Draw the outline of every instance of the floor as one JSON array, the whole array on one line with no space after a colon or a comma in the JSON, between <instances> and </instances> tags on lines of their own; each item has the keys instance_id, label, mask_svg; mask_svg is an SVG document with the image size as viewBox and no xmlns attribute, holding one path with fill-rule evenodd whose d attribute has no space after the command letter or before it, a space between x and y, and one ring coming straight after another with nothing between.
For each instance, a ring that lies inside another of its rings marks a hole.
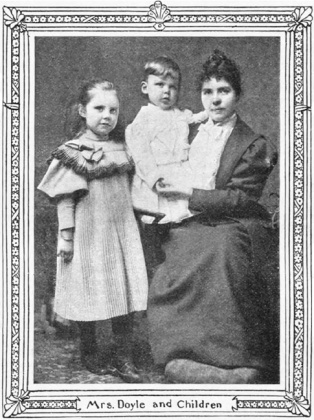
<instances>
[{"instance_id":1,"label":"floor","mask_svg":"<svg viewBox=\"0 0 314 420\"><path fill-rule=\"evenodd\" d=\"M49 325L47 321L43 321L41 315L36 315L35 320L34 349L34 382L46 384L78 384L124 383L120 378L108 375L97 375L90 372L81 365L79 350L79 338L75 323L70 326L65 328L58 324L53 327ZM163 374L154 366L149 347L147 337L147 326L145 313L139 313L135 319L134 350L134 359L137 366L140 370L143 379L143 383L168 383ZM97 324L97 337L99 349L108 349L108 344L111 338L111 330L110 323L104 321Z\"/></svg>"}]
</instances>

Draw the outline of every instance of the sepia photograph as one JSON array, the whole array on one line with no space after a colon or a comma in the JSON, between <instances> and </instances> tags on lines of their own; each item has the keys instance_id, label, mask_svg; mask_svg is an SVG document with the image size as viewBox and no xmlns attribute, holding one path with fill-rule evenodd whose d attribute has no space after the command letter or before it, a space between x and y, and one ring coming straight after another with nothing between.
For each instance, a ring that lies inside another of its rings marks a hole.
<instances>
[{"instance_id":1,"label":"sepia photograph","mask_svg":"<svg viewBox=\"0 0 314 420\"><path fill-rule=\"evenodd\" d=\"M157 2L137 5L107 4L96 7L3 7L3 140L2 148L3 228L3 332L3 416L157 417L260 416L310 415L311 363L311 189L312 177L310 140L312 7L217 7Z\"/></svg>"}]
</instances>

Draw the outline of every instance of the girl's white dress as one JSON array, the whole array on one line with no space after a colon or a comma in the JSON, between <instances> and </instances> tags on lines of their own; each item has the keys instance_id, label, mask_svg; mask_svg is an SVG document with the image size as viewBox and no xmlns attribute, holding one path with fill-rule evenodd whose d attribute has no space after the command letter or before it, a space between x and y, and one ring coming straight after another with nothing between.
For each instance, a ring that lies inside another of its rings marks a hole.
<instances>
[{"instance_id":1,"label":"girl's white dress","mask_svg":"<svg viewBox=\"0 0 314 420\"><path fill-rule=\"evenodd\" d=\"M189 167L187 163L188 159L189 146L188 142L189 124L205 120L209 116L204 112L195 115L190 111L176 108L169 110L163 110L151 104L142 107L133 122L126 128L126 142L136 166L136 173L133 180L132 189L132 199L135 207L147 210L167 214L160 223L177 222L191 215L188 209L188 199L171 199L160 196L153 189L157 181L161 178L167 179L175 184L186 184L190 176Z\"/></svg>"},{"instance_id":2,"label":"girl's white dress","mask_svg":"<svg viewBox=\"0 0 314 420\"><path fill-rule=\"evenodd\" d=\"M74 254L71 262L65 263L62 258L57 258L57 276L55 296L55 312L65 318L80 321L104 320L132 312L146 310L148 286L145 263L139 234L130 196L129 173L132 168L132 164L123 144L112 141L96 141L84 134L78 139L65 143L53 153L53 159L45 176L38 188L54 199L59 200L70 197L75 200L74 213ZM62 228L71 227L71 222L66 220L61 222Z\"/></svg>"}]
</instances>

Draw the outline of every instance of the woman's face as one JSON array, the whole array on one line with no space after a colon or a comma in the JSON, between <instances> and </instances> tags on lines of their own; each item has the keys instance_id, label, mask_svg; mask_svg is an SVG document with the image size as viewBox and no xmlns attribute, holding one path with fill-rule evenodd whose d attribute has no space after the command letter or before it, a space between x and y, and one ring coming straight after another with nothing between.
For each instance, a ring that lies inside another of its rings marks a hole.
<instances>
[{"instance_id":1,"label":"woman's face","mask_svg":"<svg viewBox=\"0 0 314 420\"><path fill-rule=\"evenodd\" d=\"M204 109L208 111L210 117L214 123L224 122L223 121L228 118L234 113L238 99L235 91L231 85L224 79L217 80L216 78L212 78L203 82L203 86L202 84L201 98Z\"/></svg>"}]
</instances>

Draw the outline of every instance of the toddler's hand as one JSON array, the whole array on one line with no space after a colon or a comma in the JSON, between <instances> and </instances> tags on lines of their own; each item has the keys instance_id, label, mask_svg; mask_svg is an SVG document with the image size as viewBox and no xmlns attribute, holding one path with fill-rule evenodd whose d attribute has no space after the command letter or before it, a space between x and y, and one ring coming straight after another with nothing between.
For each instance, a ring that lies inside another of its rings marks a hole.
<instances>
[{"instance_id":1,"label":"toddler's hand","mask_svg":"<svg viewBox=\"0 0 314 420\"><path fill-rule=\"evenodd\" d=\"M209 118L209 114L207 110L205 110L203 111L193 115L194 119L194 123L200 123L204 121Z\"/></svg>"},{"instance_id":2,"label":"toddler's hand","mask_svg":"<svg viewBox=\"0 0 314 420\"><path fill-rule=\"evenodd\" d=\"M73 243L73 239L69 236L68 232L64 232L62 230L58 240L57 256L59 256L64 259L64 262L67 263L71 261L73 257L74 248Z\"/></svg>"}]
</instances>

